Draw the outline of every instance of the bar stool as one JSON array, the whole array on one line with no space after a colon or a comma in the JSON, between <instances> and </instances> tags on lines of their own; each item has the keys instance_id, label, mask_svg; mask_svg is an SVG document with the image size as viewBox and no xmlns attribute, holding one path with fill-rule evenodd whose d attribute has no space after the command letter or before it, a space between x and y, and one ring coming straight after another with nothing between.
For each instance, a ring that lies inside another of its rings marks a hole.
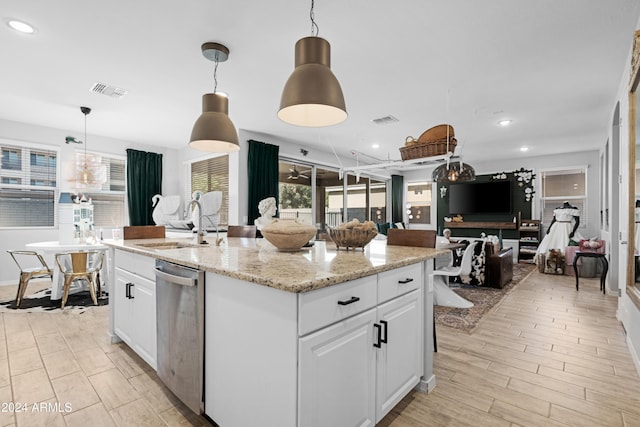
<instances>
[{"instance_id":1,"label":"bar stool","mask_svg":"<svg viewBox=\"0 0 640 427\"><path fill-rule=\"evenodd\" d=\"M581 257L595 258L601 260L603 268L600 278L600 290L605 294L605 281L608 270L608 262L605 254L601 253L594 252L580 251L576 251L575 256L573 262L573 266L575 274L576 280L576 290L579 291L579 279L577 263L578 259Z\"/></svg>"},{"instance_id":2,"label":"bar stool","mask_svg":"<svg viewBox=\"0 0 640 427\"><path fill-rule=\"evenodd\" d=\"M52 280L53 274L53 270L49 268L41 254L34 251L12 250L7 250L20 270L20 279L16 299L16 307L19 307L24 296L28 282L32 279L48 277ZM31 258L35 257L41 265L26 267L26 263L27 257ZM22 264L18 261L22 259Z\"/></svg>"}]
</instances>

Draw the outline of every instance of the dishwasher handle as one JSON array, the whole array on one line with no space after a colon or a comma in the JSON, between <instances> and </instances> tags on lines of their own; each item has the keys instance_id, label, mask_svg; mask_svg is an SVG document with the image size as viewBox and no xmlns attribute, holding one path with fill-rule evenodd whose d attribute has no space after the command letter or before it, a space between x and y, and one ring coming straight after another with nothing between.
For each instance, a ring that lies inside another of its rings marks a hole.
<instances>
[{"instance_id":1,"label":"dishwasher handle","mask_svg":"<svg viewBox=\"0 0 640 427\"><path fill-rule=\"evenodd\" d=\"M156 266L155 271L156 277L160 278L170 283L176 284L184 286L197 286L197 279L193 278L189 278L173 275L160 270Z\"/></svg>"}]
</instances>

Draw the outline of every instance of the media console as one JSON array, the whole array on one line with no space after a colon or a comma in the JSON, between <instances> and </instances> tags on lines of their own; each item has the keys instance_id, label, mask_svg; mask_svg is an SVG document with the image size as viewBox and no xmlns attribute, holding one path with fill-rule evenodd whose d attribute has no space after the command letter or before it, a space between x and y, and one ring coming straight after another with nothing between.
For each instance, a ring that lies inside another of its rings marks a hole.
<instances>
[{"instance_id":1,"label":"media console","mask_svg":"<svg viewBox=\"0 0 640 427\"><path fill-rule=\"evenodd\" d=\"M445 222L444 224L446 228L453 228L466 229L473 228L496 229L494 230L503 229L517 229L517 223L513 222L502 222L480 221L473 221L455 222Z\"/></svg>"}]
</instances>

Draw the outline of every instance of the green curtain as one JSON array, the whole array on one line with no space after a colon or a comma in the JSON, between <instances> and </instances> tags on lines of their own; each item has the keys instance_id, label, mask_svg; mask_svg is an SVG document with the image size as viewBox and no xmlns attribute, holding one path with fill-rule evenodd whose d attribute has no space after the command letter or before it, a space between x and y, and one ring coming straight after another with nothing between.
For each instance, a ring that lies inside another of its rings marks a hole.
<instances>
[{"instance_id":1,"label":"green curtain","mask_svg":"<svg viewBox=\"0 0 640 427\"><path fill-rule=\"evenodd\" d=\"M279 146L253 140L248 140L248 224L253 224L254 220L259 217L258 203L263 199L270 197L275 197L277 202L279 198Z\"/></svg>"},{"instance_id":2,"label":"green curtain","mask_svg":"<svg viewBox=\"0 0 640 427\"><path fill-rule=\"evenodd\" d=\"M161 194L162 186L162 154L140 151L132 149L127 149L127 197L129 208L129 222L131 226L150 225L155 224L152 218L152 197L156 194Z\"/></svg>"},{"instance_id":3,"label":"green curtain","mask_svg":"<svg viewBox=\"0 0 640 427\"><path fill-rule=\"evenodd\" d=\"M394 223L403 221L403 176L399 175L391 175L391 200L392 218L391 222Z\"/></svg>"}]
</instances>

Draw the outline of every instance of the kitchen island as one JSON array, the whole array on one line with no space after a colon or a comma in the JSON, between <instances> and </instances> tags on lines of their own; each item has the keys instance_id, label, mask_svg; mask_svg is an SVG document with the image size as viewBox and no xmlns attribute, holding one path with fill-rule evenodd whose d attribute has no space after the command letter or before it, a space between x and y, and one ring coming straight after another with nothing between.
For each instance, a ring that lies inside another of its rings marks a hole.
<instances>
[{"instance_id":1,"label":"kitchen island","mask_svg":"<svg viewBox=\"0 0 640 427\"><path fill-rule=\"evenodd\" d=\"M448 252L444 250L386 245L385 241L374 240L362 251L337 250L332 243L319 242L298 252L280 252L264 239L227 238L220 246L199 247L184 239L151 239L108 242L115 260L114 277L123 274L147 276L156 258L205 271L204 302L204 413L224 427L253 425L280 426L375 425L414 387L427 392L436 385L433 370L433 309L432 258ZM146 316L146 329L136 333L145 344L136 349L136 340L124 340L155 368L151 328L155 321L145 304L141 310ZM113 335L124 339L118 325L120 295L127 279L114 285L111 330Z\"/></svg>"}]
</instances>

